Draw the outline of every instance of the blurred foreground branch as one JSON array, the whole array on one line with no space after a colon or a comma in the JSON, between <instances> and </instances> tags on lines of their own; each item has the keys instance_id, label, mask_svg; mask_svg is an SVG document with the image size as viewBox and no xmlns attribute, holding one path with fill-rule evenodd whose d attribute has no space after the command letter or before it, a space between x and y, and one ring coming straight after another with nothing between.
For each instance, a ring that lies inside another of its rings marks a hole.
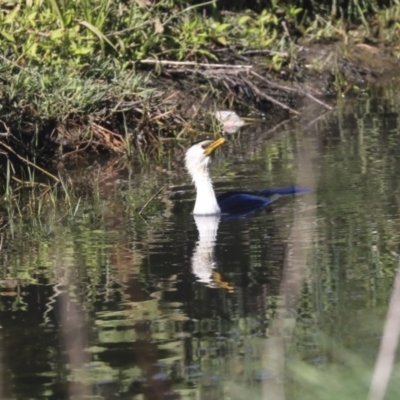
<instances>
[{"instance_id":1,"label":"blurred foreground branch","mask_svg":"<svg viewBox=\"0 0 400 400\"><path fill-rule=\"evenodd\" d=\"M396 352L398 346L400 331L400 259L393 288L388 311L385 324L379 352L376 362L369 393L369 400L383 400L384 398L393 368Z\"/></svg>"},{"instance_id":2,"label":"blurred foreground branch","mask_svg":"<svg viewBox=\"0 0 400 400\"><path fill-rule=\"evenodd\" d=\"M279 293L279 301L277 314L273 321L269 330L262 357L263 371L273 376L263 382L263 399L282 400L286 397L284 392L285 372L285 354L286 346L290 341L295 326L297 315L298 300L305 280L307 264L307 257L312 245L316 223L316 194L314 192L304 196L300 196L295 200L294 219L287 247L283 272ZM316 180L311 162L315 156L313 139L306 136L300 144L297 159L297 185L315 188Z\"/></svg>"}]
</instances>

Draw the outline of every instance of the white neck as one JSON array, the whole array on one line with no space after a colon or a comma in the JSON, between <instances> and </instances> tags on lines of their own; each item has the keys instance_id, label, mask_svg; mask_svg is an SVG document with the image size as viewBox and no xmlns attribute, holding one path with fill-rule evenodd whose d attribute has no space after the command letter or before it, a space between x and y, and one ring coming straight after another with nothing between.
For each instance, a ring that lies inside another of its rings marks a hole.
<instances>
[{"instance_id":1,"label":"white neck","mask_svg":"<svg viewBox=\"0 0 400 400\"><path fill-rule=\"evenodd\" d=\"M197 173L193 176L193 180L196 188L196 192L197 192L195 205L193 213L195 215L219 215L220 211L215 194L210 176L209 177L208 169Z\"/></svg>"}]
</instances>

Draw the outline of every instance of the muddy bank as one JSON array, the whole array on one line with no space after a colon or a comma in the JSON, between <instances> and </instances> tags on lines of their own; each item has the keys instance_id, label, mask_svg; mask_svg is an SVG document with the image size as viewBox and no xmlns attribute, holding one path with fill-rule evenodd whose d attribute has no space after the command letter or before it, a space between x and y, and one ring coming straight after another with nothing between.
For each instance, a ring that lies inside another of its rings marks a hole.
<instances>
[{"instance_id":1,"label":"muddy bank","mask_svg":"<svg viewBox=\"0 0 400 400\"><path fill-rule=\"evenodd\" d=\"M320 44L298 46L293 56L295 63L290 60L288 52L279 54L287 58L287 62L278 72L266 67L270 55L269 51L251 51L238 54L230 49L219 55L225 66L199 66L182 63L164 63L160 79L156 84L162 82L162 86L169 88L166 92L173 94L177 112L184 120L196 119L207 124L207 116L215 111L216 103L220 107L246 109L250 112L269 114L273 111L274 119L278 116L298 115L302 114L301 100L305 98L327 110L334 109L337 95L346 96L356 95L360 90L367 91L371 84L375 84L385 77L398 70L398 61L389 51L365 44L355 44L347 47L342 43L324 45ZM204 96L206 86L209 96Z\"/></svg>"},{"instance_id":2,"label":"muddy bank","mask_svg":"<svg viewBox=\"0 0 400 400\"><path fill-rule=\"evenodd\" d=\"M97 101L95 110L89 110L88 115L70 114L62 119L37 120L28 105L18 113L14 105L3 98L2 138L0 159L3 166L10 161L16 174L30 168L37 169L40 174L45 170L55 177L59 169L79 161L115 154L131 157L141 152L150 153L163 142L176 138L191 139L200 134L220 134L220 127L213 117L216 110L226 109L235 110L241 115L270 121L272 127L290 117L304 117L304 104L313 104L323 112L334 109L337 96L351 96L358 92L367 90L370 84L376 83L386 75L397 70L397 61L390 51L366 44L345 45L340 42L332 44L297 45L294 51L278 54L283 61L278 72L271 67L271 52L259 50L243 51L239 54L235 49L225 49L219 52L219 63L182 62L145 60L135 65L132 73L143 78L151 94L146 98L141 98L133 92L129 98L129 91L122 99L116 96Z\"/></svg>"}]
</instances>

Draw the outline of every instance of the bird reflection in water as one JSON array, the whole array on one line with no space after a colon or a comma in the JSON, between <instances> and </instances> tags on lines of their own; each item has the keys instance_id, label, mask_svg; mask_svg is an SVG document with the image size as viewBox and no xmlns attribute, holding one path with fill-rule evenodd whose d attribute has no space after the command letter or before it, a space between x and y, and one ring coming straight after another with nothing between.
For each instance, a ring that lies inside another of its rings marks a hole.
<instances>
[{"instance_id":1,"label":"bird reflection in water","mask_svg":"<svg viewBox=\"0 0 400 400\"><path fill-rule=\"evenodd\" d=\"M222 288L233 292L233 287L228 283L223 281L219 272L217 272L217 263L214 250L216 242L218 228L220 221L220 215L195 215L194 218L199 233L199 237L191 260L192 270L198 281L210 287L217 288Z\"/></svg>"}]
</instances>

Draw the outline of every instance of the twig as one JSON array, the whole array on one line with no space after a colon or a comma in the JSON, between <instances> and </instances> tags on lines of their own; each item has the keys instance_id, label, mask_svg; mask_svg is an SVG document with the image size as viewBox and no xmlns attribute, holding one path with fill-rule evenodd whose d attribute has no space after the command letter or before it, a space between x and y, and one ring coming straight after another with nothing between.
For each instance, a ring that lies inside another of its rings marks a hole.
<instances>
[{"instance_id":1,"label":"twig","mask_svg":"<svg viewBox=\"0 0 400 400\"><path fill-rule=\"evenodd\" d=\"M297 111L284 104L270 96L262 92L249 81L245 79L244 80L249 87L259 96L264 98L269 101L277 105L282 108L287 110L296 115L297 115L301 114Z\"/></svg>"},{"instance_id":2,"label":"twig","mask_svg":"<svg viewBox=\"0 0 400 400\"><path fill-rule=\"evenodd\" d=\"M246 72L249 70L239 69L234 69L230 68L226 69L219 68L213 69L208 69L204 70L188 68L165 68L164 71L169 74L187 74L189 73L202 75L206 78L215 77L220 77L221 75L225 75L224 78L227 79L226 76L231 75L237 75L245 70Z\"/></svg>"},{"instance_id":3,"label":"twig","mask_svg":"<svg viewBox=\"0 0 400 400\"><path fill-rule=\"evenodd\" d=\"M272 128L267 131L264 136L268 135L268 134L272 133L282 126L283 125L287 124L289 122L294 118L297 118L295 117L290 117L292 118L285 119L276 125ZM283 132L285 131L281 131L281 133Z\"/></svg>"},{"instance_id":4,"label":"twig","mask_svg":"<svg viewBox=\"0 0 400 400\"><path fill-rule=\"evenodd\" d=\"M139 63L146 64L172 65L181 66L191 66L195 67L214 68L239 69L252 70L252 65L235 65L217 64L201 63L185 61L177 61L159 60L145 59L139 61Z\"/></svg>"},{"instance_id":5,"label":"twig","mask_svg":"<svg viewBox=\"0 0 400 400\"><path fill-rule=\"evenodd\" d=\"M60 160L61 160L67 157L77 153L85 151L93 142L93 141L91 138L84 147L80 149L77 149L68 153L63 154L60 158Z\"/></svg>"},{"instance_id":6,"label":"twig","mask_svg":"<svg viewBox=\"0 0 400 400\"><path fill-rule=\"evenodd\" d=\"M150 118L149 121L154 121L161 118L169 115L173 113L173 110L169 110L171 111L167 111L163 113Z\"/></svg>"},{"instance_id":7,"label":"twig","mask_svg":"<svg viewBox=\"0 0 400 400\"><path fill-rule=\"evenodd\" d=\"M2 55L0 55L0 58L7 62L8 63L19 69L32 76L37 75L36 72L34 73L22 67L17 63L13 61L8 59Z\"/></svg>"},{"instance_id":8,"label":"twig","mask_svg":"<svg viewBox=\"0 0 400 400\"><path fill-rule=\"evenodd\" d=\"M298 88L299 92L312 100L317 103L321 105L327 109L329 110L333 110L333 107L330 106L312 95L308 92L306 92L302 87Z\"/></svg>"},{"instance_id":9,"label":"twig","mask_svg":"<svg viewBox=\"0 0 400 400\"><path fill-rule=\"evenodd\" d=\"M256 55L263 54L278 55L284 57L288 57L288 53L286 52L280 52L269 50L246 50L241 53L241 55Z\"/></svg>"},{"instance_id":10,"label":"twig","mask_svg":"<svg viewBox=\"0 0 400 400\"><path fill-rule=\"evenodd\" d=\"M297 90L296 89L281 85L275 83L270 81L264 77L260 75L254 71L250 71L250 74L258 78L268 84L270 87L278 89L289 92L297 92Z\"/></svg>"},{"instance_id":11,"label":"twig","mask_svg":"<svg viewBox=\"0 0 400 400\"><path fill-rule=\"evenodd\" d=\"M250 71L250 74L258 78L266 83L271 87L273 87L284 91L291 92L299 93L304 95L312 100L317 103L321 105L329 110L332 110L333 108L304 90L302 87L292 88L281 85L275 83L270 81L264 77L260 75L254 71Z\"/></svg>"},{"instance_id":12,"label":"twig","mask_svg":"<svg viewBox=\"0 0 400 400\"><path fill-rule=\"evenodd\" d=\"M140 29L147 25L150 25L154 22L150 21L147 21L139 25L123 29L123 30L118 31L109 33L104 35L105 37L120 36L126 33Z\"/></svg>"},{"instance_id":13,"label":"twig","mask_svg":"<svg viewBox=\"0 0 400 400\"><path fill-rule=\"evenodd\" d=\"M46 175L50 177L56 181L56 182L60 182L58 178L47 171L38 166L16 153L13 149L2 142L0 142L0 146L1 145L16 156L17 158L26 163L30 165Z\"/></svg>"},{"instance_id":14,"label":"twig","mask_svg":"<svg viewBox=\"0 0 400 400\"><path fill-rule=\"evenodd\" d=\"M325 112L309 122L304 126L302 128L303 131L307 130L309 128L317 122L322 119L326 117L326 115L330 114L330 111L327 111Z\"/></svg>"},{"instance_id":15,"label":"twig","mask_svg":"<svg viewBox=\"0 0 400 400\"><path fill-rule=\"evenodd\" d=\"M10 130L9 128L4 121L0 120L0 123L2 123L6 131L5 133L1 132L3 133L0 133L1 136L5 136L6 137L10 135Z\"/></svg>"},{"instance_id":16,"label":"twig","mask_svg":"<svg viewBox=\"0 0 400 400\"><path fill-rule=\"evenodd\" d=\"M121 146L126 144L124 139L121 135L111 131L108 129L96 123L92 122L91 127L94 135L98 138L103 141L103 145L107 147L116 152L121 152Z\"/></svg>"},{"instance_id":17,"label":"twig","mask_svg":"<svg viewBox=\"0 0 400 400\"><path fill-rule=\"evenodd\" d=\"M140 216L142 213L145 209L156 196L168 185L166 184L160 188L144 205L140 210L138 213Z\"/></svg>"},{"instance_id":18,"label":"twig","mask_svg":"<svg viewBox=\"0 0 400 400\"><path fill-rule=\"evenodd\" d=\"M52 32L38 32L34 30L30 29L26 31L29 34L37 35L43 37L50 37L52 34Z\"/></svg>"},{"instance_id":19,"label":"twig","mask_svg":"<svg viewBox=\"0 0 400 400\"><path fill-rule=\"evenodd\" d=\"M24 187L28 186L29 187L39 186L47 188L50 186L42 183L35 182L23 181L15 177L11 177L12 179Z\"/></svg>"},{"instance_id":20,"label":"twig","mask_svg":"<svg viewBox=\"0 0 400 400\"><path fill-rule=\"evenodd\" d=\"M327 109L329 110L333 110L333 107L320 100L309 93L304 91L301 91L304 95L312 100L317 103L321 105Z\"/></svg>"},{"instance_id":21,"label":"twig","mask_svg":"<svg viewBox=\"0 0 400 400\"><path fill-rule=\"evenodd\" d=\"M10 221L11 220L7 221L4 225L0 226L0 231L4 229L9 225L10 225Z\"/></svg>"}]
</instances>

